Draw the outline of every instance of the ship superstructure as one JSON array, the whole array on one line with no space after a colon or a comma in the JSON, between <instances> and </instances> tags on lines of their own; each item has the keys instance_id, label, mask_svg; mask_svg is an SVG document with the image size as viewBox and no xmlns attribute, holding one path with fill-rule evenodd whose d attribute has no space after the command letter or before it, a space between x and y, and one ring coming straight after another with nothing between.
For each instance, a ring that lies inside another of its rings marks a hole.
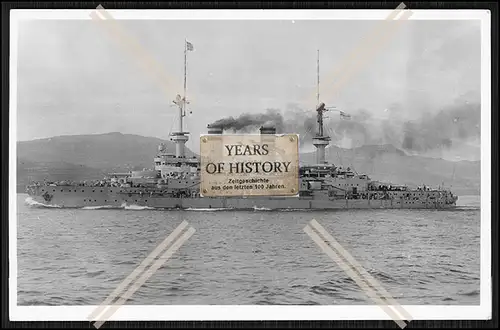
<instances>
[{"instance_id":1,"label":"ship superstructure","mask_svg":"<svg viewBox=\"0 0 500 330\"><path fill-rule=\"evenodd\" d=\"M184 79L184 96L178 95L173 102L178 106L179 112L178 128L171 135L171 140L175 146L175 150L169 150L165 144L160 144L154 157L152 169L125 173L111 173L101 181L89 183L49 182L27 185L27 192L32 199L41 204L63 207L122 207L128 205L133 205L169 209L175 208L186 209L206 208L227 209L346 209L369 208L412 209L438 209L455 207L458 198L449 190L424 187L410 188L404 185L385 183L374 181L366 174L358 174L349 168L343 169L327 162L325 152L331 138L325 134L323 119L325 112L330 110L319 99L319 89L316 109L317 115L317 125L313 143L316 148L316 164L300 165L299 172L299 195L294 197L277 197L273 196L253 197L200 197L200 160L197 156L186 157L185 147L189 133L183 128L183 119L186 115L186 69ZM225 134L224 127L207 125L208 134L217 135ZM262 126L259 133L263 135L276 135L276 128L272 126ZM318 87L319 85L319 55L318 57ZM185 64L187 50L185 45Z\"/></svg>"}]
</instances>

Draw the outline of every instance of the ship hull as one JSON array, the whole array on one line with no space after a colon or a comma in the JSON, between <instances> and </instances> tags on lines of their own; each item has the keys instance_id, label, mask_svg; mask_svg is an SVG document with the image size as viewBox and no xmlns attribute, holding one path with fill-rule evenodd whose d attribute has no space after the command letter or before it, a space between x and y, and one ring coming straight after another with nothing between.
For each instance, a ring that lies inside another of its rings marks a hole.
<instances>
[{"instance_id":1,"label":"ship hull","mask_svg":"<svg viewBox=\"0 0 500 330\"><path fill-rule=\"evenodd\" d=\"M150 193L133 190L125 192L119 188L97 187L46 187L37 187L28 191L29 196L36 202L44 205L64 208L105 207L122 208L128 206L134 206L164 209L225 209L248 210L253 209L276 210L286 209L309 210L350 209L448 209L456 207L456 201L451 203L444 200L414 200L392 199L323 199L319 200L301 197L247 197L211 198L207 197L183 198L175 198L168 196L164 196L160 193Z\"/></svg>"}]
</instances>

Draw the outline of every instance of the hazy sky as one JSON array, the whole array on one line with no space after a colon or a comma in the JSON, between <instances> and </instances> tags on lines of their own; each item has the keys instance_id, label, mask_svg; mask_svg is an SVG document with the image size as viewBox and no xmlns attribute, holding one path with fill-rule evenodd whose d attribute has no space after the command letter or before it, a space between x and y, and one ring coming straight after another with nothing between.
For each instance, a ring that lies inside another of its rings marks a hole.
<instances>
[{"instance_id":1,"label":"hazy sky","mask_svg":"<svg viewBox=\"0 0 500 330\"><path fill-rule=\"evenodd\" d=\"M374 21L169 21L164 20L120 21L121 26L141 43L142 48L160 64L162 69L153 71L169 80L170 86L165 89L141 65L140 60L129 51L100 24L91 20L23 21L19 26L18 57L18 140L26 140L61 135L102 133L117 131L167 139L178 111L171 106L176 94L182 92L184 37L194 45L194 51L188 53L188 96L193 114L187 118L187 126L193 135L187 145L197 151L197 137L206 130L206 125L224 116L236 116L244 112L262 112L269 108L286 109L291 103L312 111L316 103L316 52L319 47L321 54L321 101L349 112L364 108L376 116L395 103L400 105L404 116L414 116L423 109L432 113L464 96L479 102L480 84L480 21L408 21L400 25L393 38L379 52L375 58L369 55L367 64L335 95L328 92L334 77L331 73L342 65L344 59L378 23Z\"/></svg>"}]
</instances>

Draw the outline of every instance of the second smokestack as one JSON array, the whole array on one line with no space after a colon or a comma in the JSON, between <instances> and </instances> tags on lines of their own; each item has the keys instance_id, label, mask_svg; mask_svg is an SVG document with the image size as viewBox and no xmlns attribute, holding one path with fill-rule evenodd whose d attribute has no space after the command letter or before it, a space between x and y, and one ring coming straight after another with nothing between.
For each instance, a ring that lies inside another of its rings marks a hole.
<instances>
[{"instance_id":1,"label":"second smokestack","mask_svg":"<svg viewBox=\"0 0 500 330\"><path fill-rule=\"evenodd\" d=\"M260 129L260 134L272 134L272 135L276 134L276 128L273 126L262 126Z\"/></svg>"},{"instance_id":2,"label":"second smokestack","mask_svg":"<svg viewBox=\"0 0 500 330\"><path fill-rule=\"evenodd\" d=\"M221 135L223 132L223 127L219 126L215 126L207 125L208 133L208 134L215 135Z\"/></svg>"}]
</instances>

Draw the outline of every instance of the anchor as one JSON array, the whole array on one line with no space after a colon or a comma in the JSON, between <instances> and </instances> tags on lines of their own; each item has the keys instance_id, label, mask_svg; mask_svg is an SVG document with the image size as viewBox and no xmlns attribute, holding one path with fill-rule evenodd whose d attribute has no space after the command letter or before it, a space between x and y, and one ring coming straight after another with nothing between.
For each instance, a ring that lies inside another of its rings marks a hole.
<instances>
[{"instance_id":1,"label":"anchor","mask_svg":"<svg viewBox=\"0 0 500 330\"><path fill-rule=\"evenodd\" d=\"M46 202L50 202L53 196L47 192L45 192L42 196Z\"/></svg>"}]
</instances>

